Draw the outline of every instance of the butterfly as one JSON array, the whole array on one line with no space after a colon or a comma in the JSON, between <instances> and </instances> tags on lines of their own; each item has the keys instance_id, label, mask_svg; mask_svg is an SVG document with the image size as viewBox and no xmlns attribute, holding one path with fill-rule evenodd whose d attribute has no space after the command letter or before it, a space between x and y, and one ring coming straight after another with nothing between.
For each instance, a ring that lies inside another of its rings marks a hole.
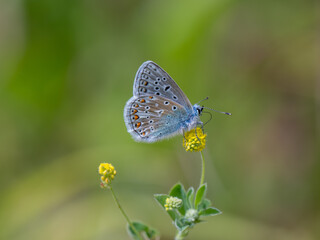
<instances>
[{"instance_id":1,"label":"butterfly","mask_svg":"<svg viewBox=\"0 0 320 240\"><path fill-rule=\"evenodd\" d=\"M152 61L146 61L141 65L136 74L133 86L133 96L127 102L124 109L124 119L128 131L137 142L146 142L151 143L180 134L195 128L199 125L204 125L200 120L200 116L204 108L197 104L192 105L187 97L172 78L162 68Z\"/></svg>"}]
</instances>

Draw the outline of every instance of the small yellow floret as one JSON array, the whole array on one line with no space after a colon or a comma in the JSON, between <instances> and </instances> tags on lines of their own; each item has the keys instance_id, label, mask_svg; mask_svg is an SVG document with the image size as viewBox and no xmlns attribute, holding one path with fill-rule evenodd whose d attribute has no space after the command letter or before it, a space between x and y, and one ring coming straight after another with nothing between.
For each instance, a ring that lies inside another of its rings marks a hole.
<instances>
[{"instance_id":1,"label":"small yellow floret","mask_svg":"<svg viewBox=\"0 0 320 240\"><path fill-rule=\"evenodd\" d=\"M182 203L182 200L176 197L169 196L171 197L167 198L166 199L166 204L164 206L166 210L166 211L175 209L176 207L176 209L181 207Z\"/></svg>"},{"instance_id":2,"label":"small yellow floret","mask_svg":"<svg viewBox=\"0 0 320 240\"><path fill-rule=\"evenodd\" d=\"M185 133L183 141L183 146L186 150L187 151L192 151L190 152L197 151L202 151L205 147L206 142L206 138L207 134L204 134L201 128L199 127L195 128L197 129L193 129L186 133Z\"/></svg>"},{"instance_id":3,"label":"small yellow floret","mask_svg":"<svg viewBox=\"0 0 320 240\"><path fill-rule=\"evenodd\" d=\"M108 163L101 163L99 166L98 171L101 176L101 181L103 186L107 187L107 185L111 184L111 182L114 178L116 174L116 171L113 165Z\"/></svg>"}]
</instances>

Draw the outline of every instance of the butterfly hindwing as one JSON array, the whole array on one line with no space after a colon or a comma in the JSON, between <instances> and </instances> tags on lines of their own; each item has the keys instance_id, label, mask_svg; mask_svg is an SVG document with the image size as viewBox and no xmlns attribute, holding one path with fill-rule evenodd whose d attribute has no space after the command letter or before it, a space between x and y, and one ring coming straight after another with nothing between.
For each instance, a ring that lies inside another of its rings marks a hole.
<instances>
[{"instance_id":1,"label":"butterfly hindwing","mask_svg":"<svg viewBox=\"0 0 320 240\"><path fill-rule=\"evenodd\" d=\"M192 109L192 106L189 100L183 92L171 77L159 66L155 63L151 61L145 61L140 67L137 72L134 83L133 90L133 95L137 97L142 96L158 96L166 98L177 103L186 108Z\"/></svg>"},{"instance_id":2,"label":"butterfly hindwing","mask_svg":"<svg viewBox=\"0 0 320 240\"><path fill-rule=\"evenodd\" d=\"M125 109L124 116L128 131L133 136L136 141L151 142L157 141L181 133L182 129L185 128L184 124L188 119L192 113L192 112L176 102L161 96L141 96L137 97L133 96L127 103Z\"/></svg>"}]
</instances>

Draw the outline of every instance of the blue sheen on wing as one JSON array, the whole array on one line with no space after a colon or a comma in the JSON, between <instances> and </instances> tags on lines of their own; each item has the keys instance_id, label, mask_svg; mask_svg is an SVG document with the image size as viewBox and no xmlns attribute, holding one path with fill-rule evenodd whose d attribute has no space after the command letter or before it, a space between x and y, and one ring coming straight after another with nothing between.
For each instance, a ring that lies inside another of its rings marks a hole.
<instances>
[{"instance_id":1,"label":"blue sheen on wing","mask_svg":"<svg viewBox=\"0 0 320 240\"><path fill-rule=\"evenodd\" d=\"M133 90L133 96L126 104L124 111L124 118L128 131L136 141L149 142L155 142L181 133L195 127L200 122L198 113L192 105L186 96L170 76L160 67L152 61L147 61L140 66L135 78Z\"/></svg>"}]
</instances>

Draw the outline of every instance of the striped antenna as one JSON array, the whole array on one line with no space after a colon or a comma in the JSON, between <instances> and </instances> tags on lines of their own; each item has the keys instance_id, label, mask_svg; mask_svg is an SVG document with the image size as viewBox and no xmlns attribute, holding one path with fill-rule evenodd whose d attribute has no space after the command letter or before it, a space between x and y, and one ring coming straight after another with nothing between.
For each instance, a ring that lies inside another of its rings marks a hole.
<instances>
[{"instance_id":1,"label":"striped antenna","mask_svg":"<svg viewBox=\"0 0 320 240\"><path fill-rule=\"evenodd\" d=\"M217 112L224 114L229 115L229 116L233 114L226 112L224 112L220 111L206 107L203 107L203 108L211 110Z\"/></svg>"},{"instance_id":2,"label":"striped antenna","mask_svg":"<svg viewBox=\"0 0 320 240\"><path fill-rule=\"evenodd\" d=\"M195 104L199 104L201 102L209 99L209 97L207 97L203 99L197 103Z\"/></svg>"}]
</instances>

